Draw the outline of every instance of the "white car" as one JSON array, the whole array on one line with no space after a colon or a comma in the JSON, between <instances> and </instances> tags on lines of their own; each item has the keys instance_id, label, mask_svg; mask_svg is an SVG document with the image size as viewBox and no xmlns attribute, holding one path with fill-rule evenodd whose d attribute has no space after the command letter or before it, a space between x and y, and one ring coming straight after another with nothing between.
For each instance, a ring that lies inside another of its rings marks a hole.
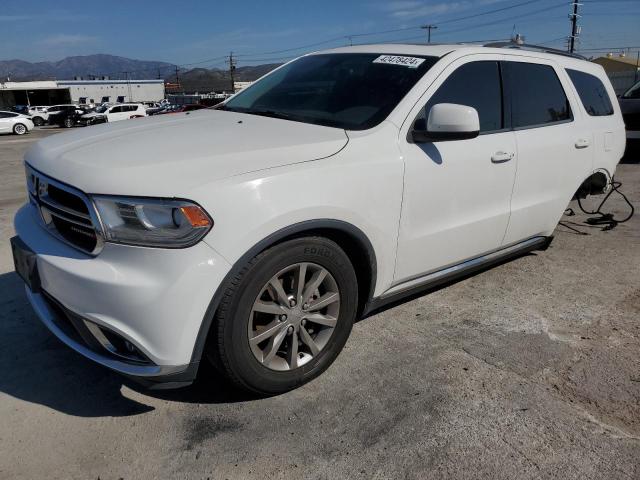
<instances>
[{"instance_id":1,"label":"white car","mask_svg":"<svg viewBox=\"0 0 640 480\"><path fill-rule=\"evenodd\" d=\"M48 109L51 107L45 106L30 106L28 110L28 114L30 115L35 126L41 126L47 123L48 117Z\"/></svg>"},{"instance_id":2,"label":"white car","mask_svg":"<svg viewBox=\"0 0 640 480\"><path fill-rule=\"evenodd\" d=\"M84 115L80 118L88 124L108 122L113 122L117 121L143 117L147 116L145 105L133 103L127 104L104 105L98 108L93 112Z\"/></svg>"},{"instance_id":3,"label":"white car","mask_svg":"<svg viewBox=\"0 0 640 480\"><path fill-rule=\"evenodd\" d=\"M27 133L34 128L34 124L30 116L13 112L5 111L0 111L0 133L13 133L17 135L22 135Z\"/></svg>"},{"instance_id":4,"label":"white car","mask_svg":"<svg viewBox=\"0 0 640 480\"><path fill-rule=\"evenodd\" d=\"M25 154L29 202L15 215L14 257L31 303L44 324L68 346L100 364L153 385L180 386L193 381L201 361L210 360L239 387L271 395L297 387L325 371L343 348L355 319L415 293L523 253L546 248L571 197L605 192L624 150L625 129L613 90L601 66L577 58L530 49L450 45L373 45L342 48L310 54L283 65L225 102L221 109L152 117L130 125L104 125L43 139Z\"/></svg>"}]
</instances>

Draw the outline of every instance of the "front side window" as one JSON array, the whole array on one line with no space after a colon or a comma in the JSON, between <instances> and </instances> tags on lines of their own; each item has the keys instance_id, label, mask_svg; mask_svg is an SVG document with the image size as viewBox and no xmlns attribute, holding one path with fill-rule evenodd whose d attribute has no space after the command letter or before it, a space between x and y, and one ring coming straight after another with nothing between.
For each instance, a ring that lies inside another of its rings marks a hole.
<instances>
[{"instance_id":1,"label":"front side window","mask_svg":"<svg viewBox=\"0 0 640 480\"><path fill-rule=\"evenodd\" d=\"M571 120L572 116L570 106L562 85L553 68L548 65L514 62L505 62L506 76L511 94L512 120L512 128L536 127Z\"/></svg>"},{"instance_id":2,"label":"front side window","mask_svg":"<svg viewBox=\"0 0 640 480\"><path fill-rule=\"evenodd\" d=\"M639 99L640 97L640 82L638 82L625 92L622 97L624 98L628 98Z\"/></svg>"},{"instance_id":3,"label":"front side window","mask_svg":"<svg viewBox=\"0 0 640 480\"><path fill-rule=\"evenodd\" d=\"M424 115L428 115L428 113L433 106L440 103L453 103L472 107L477 110L480 122L480 133L500 130L504 128L502 101L502 92L499 65L497 61L478 61L468 63L460 67L451 74L431 97L425 106Z\"/></svg>"},{"instance_id":4,"label":"front side window","mask_svg":"<svg viewBox=\"0 0 640 480\"><path fill-rule=\"evenodd\" d=\"M122 107L120 106L115 106L117 107L112 107L109 113L118 113L122 112Z\"/></svg>"},{"instance_id":5,"label":"front side window","mask_svg":"<svg viewBox=\"0 0 640 480\"><path fill-rule=\"evenodd\" d=\"M567 69L568 74L578 93L582 103L588 114L592 116L605 116L614 114L613 106L605 87L601 80L593 75L576 70Z\"/></svg>"},{"instance_id":6,"label":"front side window","mask_svg":"<svg viewBox=\"0 0 640 480\"><path fill-rule=\"evenodd\" d=\"M220 109L273 117L346 129L361 130L371 128L384 120L425 73L437 62L438 58L434 57L361 53L343 53L339 54L320 54L303 57L286 65L242 91L225 103Z\"/></svg>"}]
</instances>

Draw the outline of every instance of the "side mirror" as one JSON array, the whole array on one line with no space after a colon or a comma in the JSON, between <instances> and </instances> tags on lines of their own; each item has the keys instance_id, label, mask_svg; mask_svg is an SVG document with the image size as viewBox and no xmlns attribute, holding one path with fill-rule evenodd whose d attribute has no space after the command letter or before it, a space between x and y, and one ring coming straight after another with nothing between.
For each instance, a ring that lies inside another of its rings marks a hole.
<instances>
[{"instance_id":1,"label":"side mirror","mask_svg":"<svg viewBox=\"0 0 640 480\"><path fill-rule=\"evenodd\" d=\"M433 106L428 114L428 120L420 119L416 120L411 135L414 142L421 143L439 141L445 141L469 139L477 137L479 134L480 127L478 114L475 108L463 105L445 103L441 103Z\"/></svg>"}]
</instances>

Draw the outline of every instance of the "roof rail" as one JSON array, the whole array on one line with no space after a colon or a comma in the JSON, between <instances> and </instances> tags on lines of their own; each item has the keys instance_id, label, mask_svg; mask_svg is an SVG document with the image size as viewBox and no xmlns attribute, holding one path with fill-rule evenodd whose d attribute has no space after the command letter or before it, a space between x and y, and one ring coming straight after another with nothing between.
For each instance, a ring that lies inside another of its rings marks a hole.
<instances>
[{"instance_id":1,"label":"roof rail","mask_svg":"<svg viewBox=\"0 0 640 480\"><path fill-rule=\"evenodd\" d=\"M498 42L488 43L483 45L484 47L499 48L509 48L527 50L532 51L536 51L564 56L571 57L583 60L588 60L587 58L581 55L558 49L551 48L543 46L530 44L518 43L511 41L506 41L502 42Z\"/></svg>"}]
</instances>

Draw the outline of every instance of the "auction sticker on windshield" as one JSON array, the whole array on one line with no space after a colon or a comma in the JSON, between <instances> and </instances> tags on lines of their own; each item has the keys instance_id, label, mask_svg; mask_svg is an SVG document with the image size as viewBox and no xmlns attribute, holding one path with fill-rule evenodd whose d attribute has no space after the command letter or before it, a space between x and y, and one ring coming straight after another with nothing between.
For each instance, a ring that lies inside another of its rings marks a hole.
<instances>
[{"instance_id":1,"label":"auction sticker on windshield","mask_svg":"<svg viewBox=\"0 0 640 480\"><path fill-rule=\"evenodd\" d=\"M384 64L405 66L411 68L416 68L422 64L425 60L424 58L412 57L407 56L389 55L381 55L374 60L373 59L373 63L379 63Z\"/></svg>"}]
</instances>

